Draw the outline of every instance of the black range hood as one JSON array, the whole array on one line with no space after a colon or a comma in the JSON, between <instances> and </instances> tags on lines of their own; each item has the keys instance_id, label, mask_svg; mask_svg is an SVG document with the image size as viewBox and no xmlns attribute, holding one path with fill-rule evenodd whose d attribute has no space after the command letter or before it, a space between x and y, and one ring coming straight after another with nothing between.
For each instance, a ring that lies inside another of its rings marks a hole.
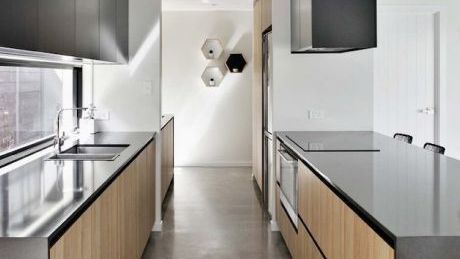
<instances>
[{"instance_id":1,"label":"black range hood","mask_svg":"<svg viewBox=\"0 0 460 259\"><path fill-rule=\"evenodd\" d=\"M377 5L376 0L291 0L291 53L339 53L364 49L377 47Z\"/></svg>"}]
</instances>

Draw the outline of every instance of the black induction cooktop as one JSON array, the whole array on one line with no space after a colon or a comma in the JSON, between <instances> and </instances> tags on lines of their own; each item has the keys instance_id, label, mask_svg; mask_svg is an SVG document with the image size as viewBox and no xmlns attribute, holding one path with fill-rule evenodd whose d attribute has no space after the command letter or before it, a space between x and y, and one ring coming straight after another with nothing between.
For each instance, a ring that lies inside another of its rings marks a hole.
<instances>
[{"instance_id":1,"label":"black induction cooktop","mask_svg":"<svg viewBox=\"0 0 460 259\"><path fill-rule=\"evenodd\" d=\"M286 137L294 143L305 152L380 152L379 141L374 133L365 131L353 132L324 132L317 131L313 132L290 132L286 134Z\"/></svg>"}]
</instances>

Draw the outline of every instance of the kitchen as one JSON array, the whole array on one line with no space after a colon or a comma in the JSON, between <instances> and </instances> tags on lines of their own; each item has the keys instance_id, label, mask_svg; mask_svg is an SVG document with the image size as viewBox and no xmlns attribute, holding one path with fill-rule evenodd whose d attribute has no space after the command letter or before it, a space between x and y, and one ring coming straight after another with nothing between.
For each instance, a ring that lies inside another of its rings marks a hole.
<instances>
[{"instance_id":1,"label":"kitchen","mask_svg":"<svg viewBox=\"0 0 460 259\"><path fill-rule=\"evenodd\" d=\"M21 1L4 0L1 7L0 46L0 161L1 258L365 258L459 258L457 241L460 234L457 203L460 161L457 133L460 124L455 120L458 100L458 36L460 4L453 0L351 0L347 2L294 0L193 0L109 0Z\"/></svg>"}]
</instances>

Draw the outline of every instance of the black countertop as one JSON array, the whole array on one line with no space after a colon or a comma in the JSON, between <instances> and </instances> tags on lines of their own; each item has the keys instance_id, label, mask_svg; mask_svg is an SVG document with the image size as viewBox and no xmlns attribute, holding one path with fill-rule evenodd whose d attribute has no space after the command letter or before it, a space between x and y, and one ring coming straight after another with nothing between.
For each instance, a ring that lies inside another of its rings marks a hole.
<instances>
[{"instance_id":1,"label":"black countertop","mask_svg":"<svg viewBox=\"0 0 460 259\"><path fill-rule=\"evenodd\" d=\"M25 163L23 161L0 168L0 214L1 218L0 247L0 255L5 254L2 247L3 241L17 240L24 238L43 238L50 245L57 241L64 231L110 184L127 165L133 160L154 137L154 133L142 132L135 133L100 133L90 136L86 136L78 141L82 144L130 144L115 161L50 161L46 160L54 149L48 148L26 159L31 160ZM69 147L74 143L65 143Z\"/></svg>"},{"instance_id":2,"label":"black countertop","mask_svg":"<svg viewBox=\"0 0 460 259\"><path fill-rule=\"evenodd\" d=\"M431 246L434 242L450 253L452 247L443 247L449 244L459 247L460 227L460 161L446 156L437 154L374 132L281 132L276 135L289 148L305 163L337 194L394 247L415 246L410 248L422 250ZM332 146L331 150L324 148L323 152L306 152L288 136L294 136L298 140L303 139L303 143L325 143L323 147ZM379 152L350 152L355 147L354 143L358 143L358 151L363 147L371 147ZM460 249L452 254L444 254L441 258L460 258ZM426 254L411 258L435 258L427 256ZM397 258L410 258L400 254ZM339 152L341 148L349 152Z\"/></svg>"}]
</instances>

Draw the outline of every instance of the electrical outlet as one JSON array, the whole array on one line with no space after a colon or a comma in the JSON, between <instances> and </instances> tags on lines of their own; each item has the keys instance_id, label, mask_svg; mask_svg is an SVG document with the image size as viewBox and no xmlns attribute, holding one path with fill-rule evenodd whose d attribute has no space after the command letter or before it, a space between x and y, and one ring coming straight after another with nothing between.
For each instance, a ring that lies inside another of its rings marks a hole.
<instances>
[{"instance_id":1,"label":"electrical outlet","mask_svg":"<svg viewBox=\"0 0 460 259\"><path fill-rule=\"evenodd\" d=\"M94 119L99 120L110 120L110 112L106 110L95 110L94 113Z\"/></svg>"},{"instance_id":2,"label":"electrical outlet","mask_svg":"<svg viewBox=\"0 0 460 259\"><path fill-rule=\"evenodd\" d=\"M308 116L310 120L315 119L324 119L325 115L325 112L321 110L309 110L308 112Z\"/></svg>"}]
</instances>

